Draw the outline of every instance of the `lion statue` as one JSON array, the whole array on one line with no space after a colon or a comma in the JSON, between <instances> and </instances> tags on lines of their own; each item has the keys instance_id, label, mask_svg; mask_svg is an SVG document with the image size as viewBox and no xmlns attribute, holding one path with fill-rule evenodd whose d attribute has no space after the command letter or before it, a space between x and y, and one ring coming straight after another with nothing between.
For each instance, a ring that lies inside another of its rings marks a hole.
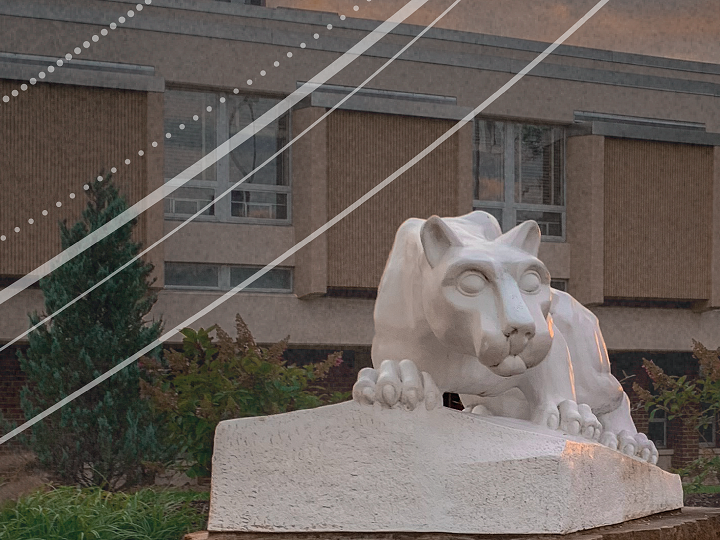
<instances>
[{"instance_id":1,"label":"lion statue","mask_svg":"<svg viewBox=\"0 0 720 540\"><path fill-rule=\"evenodd\" d=\"M527 220L503 235L496 219L488 213L478 211L452 218L408 219L399 229L379 286L374 313L375 333L372 345L373 368L362 369L353 388L353 398L361 403L413 409L423 403L428 410L438 406L444 392L459 393L466 412L515 418L587 438L654 464L659 456L653 443L635 429L628 398L612 372L597 317L566 293L550 288L550 273L537 257L541 236L537 222Z\"/></svg>"}]
</instances>

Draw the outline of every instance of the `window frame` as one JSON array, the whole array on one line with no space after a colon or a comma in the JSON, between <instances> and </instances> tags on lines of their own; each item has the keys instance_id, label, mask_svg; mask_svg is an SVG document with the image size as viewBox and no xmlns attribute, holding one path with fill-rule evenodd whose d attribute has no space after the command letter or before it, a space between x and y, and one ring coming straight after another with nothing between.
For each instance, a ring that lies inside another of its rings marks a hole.
<instances>
[{"instance_id":1,"label":"window frame","mask_svg":"<svg viewBox=\"0 0 720 540\"><path fill-rule=\"evenodd\" d=\"M704 440L701 433L698 429L699 435L699 448L715 448L717 445L717 438L718 419L719 418L715 417L709 427L711 431L712 437L710 441Z\"/></svg>"},{"instance_id":2,"label":"window frame","mask_svg":"<svg viewBox=\"0 0 720 540\"><path fill-rule=\"evenodd\" d=\"M655 440L650 440L655 444L657 449L668 449L668 421L667 416L662 409L656 409L655 414L648 417L648 435L650 431L649 424L662 424L663 428L663 444L657 444Z\"/></svg>"},{"instance_id":3,"label":"window frame","mask_svg":"<svg viewBox=\"0 0 720 540\"><path fill-rule=\"evenodd\" d=\"M500 224L503 231L508 231L517 225L517 211L553 212L560 213L562 234L558 236L553 236L542 234L541 239L548 242L566 242L567 174L567 128L563 125L521 122L503 120L483 117L474 119L473 130L477 129L478 122L484 121L504 124L503 157L503 201L482 201L474 198L475 189L478 179L479 152L475 142L475 131L473 135L473 210L483 210L487 208L502 210L502 219ZM515 201L516 179L516 157L517 151L515 146L516 130L525 125L530 125L562 130L562 192L564 205L547 205L524 203Z\"/></svg>"},{"instance_id":4,"label":"window frame","mask_svg":"<svg viewBox=\"0 0 720 540\"><path fill-rule=\"evenodd\" d=\"M175 285L165 283L164 289L171 290L195 291L210 292L226 292L234 288L231 284L231 268L239 268L259 270L265 266L237 264L221 264L190 262L165 261L164 265L171 264L193 265L204 266L218 267L218 287L197 285ZM289 275L289 279L290 285L289 289L253 288L246 288L239 292L260 293L289 294L293 294L294 290L294 267L278 266L269 271L278 270L287 271Z\"/></svg>"},{"instance_id":5,"label":"window frame","mask_svg":"<svg viewBox=\"0 0 720 540\"><path fill-rule=\"evenodd\" d=\"M222 197L217 197L235 183L230 178L230 157L226 156L215 163L215 180L190 180L178 189L189 188L212 189L214 193L214 215L199 215L193 220L205 222L285 226L292 226L292 146L283 151L281 155L284 162L285 185L266 185L244 182ZM281 193L286 195L286 219L280 219L232 216L232 195L233 191ZM215 106L215 144L219 147L229 140L229 127L228 104L231 99L246 95L253 96L263 99L282 100L277 95L242 92L236 94L230 91L177 87L166 88L166 94L170 92L184 92L200 94L214 94L216 99ZM168 213L164 211L164 219L172 221L186 221L192 214ZM286 119L286 144L292 140L292 114L288 112L284 115ZM166 178L163 171L164 183L172 179ZM172 193L165 199L172 199ZM223 103L220 98L225 98Z\"/></svg>"}]
</instances>

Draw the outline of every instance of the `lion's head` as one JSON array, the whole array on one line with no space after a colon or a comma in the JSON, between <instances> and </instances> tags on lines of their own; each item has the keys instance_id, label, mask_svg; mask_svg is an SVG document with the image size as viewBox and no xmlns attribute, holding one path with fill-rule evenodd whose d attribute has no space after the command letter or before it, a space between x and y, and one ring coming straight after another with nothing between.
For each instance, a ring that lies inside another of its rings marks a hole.
<instances>
[{"instance_id":1,"label":"lion's head","mask_svg":"<svg viewBox=\"0 0 720 540\"><path fill-rule=\"evenodd\" d=\"M475 212L473 218L484 222L483 234L473 234L472 228L451 227L436 215L428 219L421 228L421 242L428 265L424 265L422 281L422 303L428 323L436 337L451 349L464 354L474 356L494 373L505 377L519 374L541 362L549 353L553 336L552 322L548 315L552 297L549 272L537 256L540 243L540 229L535 221L528 221L501 235L497 222L490 214Z\"/></svg>"}]
</instances>

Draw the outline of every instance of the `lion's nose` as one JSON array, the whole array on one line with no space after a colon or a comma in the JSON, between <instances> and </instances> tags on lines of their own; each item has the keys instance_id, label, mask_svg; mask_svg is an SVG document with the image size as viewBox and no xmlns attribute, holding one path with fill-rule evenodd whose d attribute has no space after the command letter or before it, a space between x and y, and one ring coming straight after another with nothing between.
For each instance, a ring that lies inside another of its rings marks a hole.
<instances>
[{"instance_id":1,"label":"lion's nose","mask_svg":"<svg viewBox=\"0 0 720 540\"><path fill-rule=\"evenodd\" d=\"M535 326L533 322L529 324L507 325L506 326L503 332L506 337L510 339L513 336L521 336L528 340L533 338L535 334Z\"/></svg>"},{"instance_id":2,"label":"lion's nose","mask_svg":"<svg viewBox=\"0 0 720 540\"><path fill-rule=\"evenodd\" d=\"M520 325L507 325L504 332L509 342L510 348L509 354L516 355L523 351L528 343L535 335L535 329L534 324L524 324Z\"/></svg>"}]
</instances>

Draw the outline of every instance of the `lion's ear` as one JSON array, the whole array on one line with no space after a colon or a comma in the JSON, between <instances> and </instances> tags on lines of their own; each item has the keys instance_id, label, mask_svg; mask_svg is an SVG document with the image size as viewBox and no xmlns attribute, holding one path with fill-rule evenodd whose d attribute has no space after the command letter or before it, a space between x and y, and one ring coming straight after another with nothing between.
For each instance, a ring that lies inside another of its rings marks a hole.
<instances>
[{"instance_id":1,"label":"lion's ear","mask_svg":"<svg viewBox=\"0 0 720 540\"><path fill-rule=\"evenodd\" d=\"M446 253L451 247L460 247L462 244L458 237L442 219L437 216L433 215L424 223L421 229L420 234L421 241L426 258L431 267L435 267Z\"/></svg>"},{"instance_id":2,"label":"lion's ear","mask_svg":"<svg viewBox=\"0 0 720 540\"><path fill-rule=\"evenodd\" d=\"M498 241L522 250L530 254L535 257L537 257L541 241L541 232L537 223L531 219L518 225L506 233L500 236L497 240Z\"/></svg>"}]
</instances>

